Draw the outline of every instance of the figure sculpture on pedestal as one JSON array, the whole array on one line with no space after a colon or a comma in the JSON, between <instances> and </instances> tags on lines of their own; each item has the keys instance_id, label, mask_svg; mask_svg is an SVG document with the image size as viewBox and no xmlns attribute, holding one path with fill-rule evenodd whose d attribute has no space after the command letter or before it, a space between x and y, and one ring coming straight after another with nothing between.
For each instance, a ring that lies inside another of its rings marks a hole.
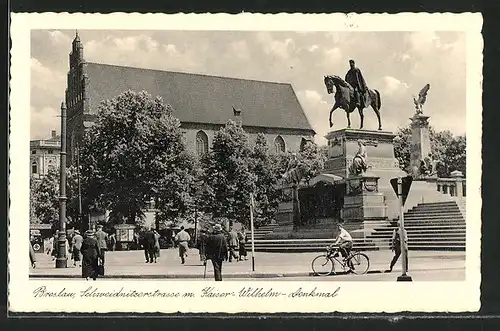
<instances>
[{"instance_id":1,"label":"figure sculpture on pedestal","mask_svg":"<svg viewBox=\"0 0 500 331\"><path fill-rule=\"evenodd\" d=\"M419 92L419 94L418 98L413 97L414 102L416 109L416 113L419 114L423 114L423 111L422 106L425 104L426 100L427 94L430 88L430 84L426 84L423 89Z\"/></svg>"},{"instance_id":2,"label":"figure sculpture on pedestal","mask_svg":"<svg viewBox=\"0 0 500 331\"><path fill-rule=\"evenodd\" d=\"M354 176L358 176L362 175L366 172L367 168L367 154L366 149L362 141L358 139L358 144L359 148L358 151L353 159L352 163L349 169L350 174Z\"/></svg>"},{"instance_id":3,"label":"figure sculpture on pedestal","mask_svg":"<svg viewBox=\"0 0 500 331\"><path fill-rule=\"evenodd\" d=\"M335 86L335 92L334 99L335 103L330 112L329 123L331 128L333 125L331 117L333 113L338 107L345 110L348 122L348 129L351 125L350 114L357 108L360 116L360 129L362 129L364 120L363 109L369 106L372 107L377 116L379 125L378 129L381 130L382 128L380 116L381 101L380 94L377 90L372 90L368 88L359 68L356 68L353 60L350 60L350 64L351 68L346 75L345 80L338 76L334 75L329 75L324 77L324 81L328 94L334 93L333 89Z\"/></svg>"}]
</instances>

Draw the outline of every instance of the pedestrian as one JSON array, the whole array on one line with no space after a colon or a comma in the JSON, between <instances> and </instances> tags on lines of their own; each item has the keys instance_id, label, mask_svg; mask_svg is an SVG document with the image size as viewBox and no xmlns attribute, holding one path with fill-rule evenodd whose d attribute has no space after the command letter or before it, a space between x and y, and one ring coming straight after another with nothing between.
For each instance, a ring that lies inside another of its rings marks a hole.
<instances>
[{"instance_id":1,"label":"pedestrian","mask_svg":"<svg viewBox=\"0 0 500 331\"><path fill-rule=\"evenodd\" d=\"M223 261L228 259L228 249L227 242L226 238L222 232L222 228L220 224L216 224L213 228L213 234L207 238L206 247L205 246L207 259L211 260L213 265L215 281L222 281L222 265Z\"/></svg>"},{"instance_id":2,"label":"pedestrian","mask_svg":"<svg viewBox=\"0 0 500 331\"><path fill-rule=\"evenodd\" d=\"M116 245L117 241L116 238L116 234L114 233L113 232L110 236L109 240L110 242L110 249L113 251L117 250L116 249Z\"/></svg>"},{"instance_id":3,"label":"pedestrian","mask_svg":"<svg viewBox=\"0 0 500 331\"><path fill-rule=\"evenodd\" d=\"M138 250L141 248L141 241L139 233L135 232L134 233L134 239L135 249Z\"/></svg>"},{"instance_id":4,"label":"pedestrian","mask_svg":"<svg viewBox=\"0 0 500 331\"><path fill-rule=\"evenodd\" d=\"M29 255L32 268L36 268L36 261L35 252L31 243L30 241L29 243Z\"/></svg>"},{"instance_id":5,"label":"pedestrian","mask_svg":"<svg viewBox=\"0 0 500 331\"><path fill-rule=\"evenodd\" d=\"M176 248L177 246L175 240L175 235L173 231L172 230L170 240L171 244L171 248Z\"/></svg>"},{"instance_id":6,"label":"pedestrian","mask_svg":"<svg viewBox=\"0 0 500 331\"><path fill-rule=\"evenodd\" d=\"M151 227L148 226L144 234L144 246L146 258L146 263L153 263L154 260L156 263L155 248L155 235L153 231L152 232Z\"/></svg>"},{"instance_id":7,"label":"pedestrian","mask_svg":"<svg viewBox=\"0 0 500 331\"><path fill-rule=\"evenodd\" d=\"M239 247L239 244L238 235L234 229L235 228L231 227L229 233L228 237L229 251L229 262L232 262L233 258L237 261L239 260L236 251Z\"/></svg>"},{"instance_id":8,"label":"pedestrian","mask_svg":"<svg viewBox=\"0 0 500 331\"><path fill-rule=\"evenodd\" d=\"M157 258L161 257L160 256L160 245L159 243L160 235L155 229L154 232L154 255L155 263L157 262Z\"/></svg>"},{"instance_id":9,"label":"pedestrian","mask_svg":"<svg viewBox=\"0 0 500 331\"><path fill-rule=\"evenodd\" d=\"M73 239L75 232L75 230L73 229L66 232L67 234L66 239L68 244L67 245L67 249L66 251L70 258L71 259L73 259Z\"/></svg>"},{"instance_id":10,"label":"pedestrian","mask_svg":"<svg viewBox=\"0 0 500 331\"><path fill-rule=\"evenodd\" d=\"M95 233L95 237L96 237L99 249L99 255L101 259L103 266L105 263L105 252L107 249L107 245L108 235L107 233L103 231L103 226L98 224L97 228L97 232Z\"/></svg>"},{"instance_id":11,"label":"pedestrian","mask_svg":"<svg viewBox=\"0 0 500 331\"><path fill-rule=\"evenodd\" d=\"M73 251L72 249L73 261L74 261L73 265L81 267L81 249L84 238L80 235L80 230L75 230L74 235L72 241Z\"/></svg>"},{"instance_id":12,"label":"pedestrian","mask_svg":"<svg viewBox=\"0 0 500 331\"><path fill-rule=\"evenodd\" d=\"M52 260L55 260L58 254L57 255L58 249L58 238L59 232L57 229L54 235L53 235L51 255L52 256Z\"/></svg>"},{"instance_id":13,"label":"pedestrian","mask_svg":"<svg viewBox=\"0 0 500 331\"><path fill-rule=\"evenodd\" d=\"M243 259L248 260L247 256L246 243L247 236L246 233L245 228L243 225L238 233L239 247L239 261L242 261Z\"/></svg>"},{"instance_id":14,"label":"pedestrian","mask_svg":"<svg viewBox=\"0 0 500 331\"><path fill-rule=\"evenodd\" d=\"M49 237L51 238L46 238L44 241L45 251L46 255L52 256L51 255L53 249L54 243L54 236Z\"/></svg>"},{"instance_id":15,"label":"pedestrian","mask_svg":"<svg viewBox=\"0 0 500 331\"><path fill-rule=\"evenodd\" d=\"M392 246L391 248L393 252L394 250L394 256L390 264L390 265L389 269L385 271L388 272L392 272L394 266L398 260L401 254L401 231L399 228L399 222L398 224L398 228L394 229L393 234L391 241ZM407 234L406 230L403 230L404 243L404 247L406 256L407 256L408 250ZM405 268L406 272L408 269L408 261L406 258L406 263Z\"/></svg>"},{"instance_id":16,"label":"pedestrian","mask_svg":"<svg viewBox=\"0 0 500 331\"><path fill-rule=\"evenodd\" d=\"M208 237L206 230L202 229L200 232L200 234L197 241L197 247L199 251L200 260L201 262L205 262L206 260L206 241Z\"/></svg>"},{"instance_id":17,"label":"pedestrian","mask_svg":"<svg viewBox=\"0 0 500 331\"><path fill-rule=\"evenodd\" d=\"M87 279L91 278L95 281L98 276L98 260L100 256L101 249L99 247L94 231L90 230L87 230L81 246L82 260L82 277Z\"/></svg>"},{"instance_id":18,"label":"pedestrian","mask_svg":"<svg viewBox=\"0 0 500 331\"><path fill-rule=\"evenodd\" d=\"M188 244L191 239L190 235L184 230L184 226L181 226L180 230L175 237L175 241L178 245L179 251L179 256L181 259L181 263L185 265L185 260L189 248Z\"/></svg>"}]
</instances>

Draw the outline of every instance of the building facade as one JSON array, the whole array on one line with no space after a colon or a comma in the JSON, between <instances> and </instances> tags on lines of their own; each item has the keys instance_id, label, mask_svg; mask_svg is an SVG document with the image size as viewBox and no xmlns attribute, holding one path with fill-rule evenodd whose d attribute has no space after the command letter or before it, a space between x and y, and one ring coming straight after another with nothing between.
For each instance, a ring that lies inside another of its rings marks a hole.
<instances>
[{"instance_id":1,"label":"building facade","mask_svg":"<svg viewBox=\"0 0 500 331\"><path fill-rule=\"evenodd\" d=\"M146 91L154 97L159 96L172 107L174 116L180 120L187 148L198 155L206 153L211 146L215 133L231 119L239 123L255 142L257 133L264 133L273 152L297 151L308 141L312 140L315 134L308 121L291 85L286 83L279 83L186 73L127 67L88 62L84 59L84 48L77 33L69 56L70 68L67 75L66 101L68 120L67 119L68 164L73 163L76 150L86 128L90 127L95 119L101 101L109 100L128 90L137 92Z\"/></svg>"},{"instance_id":2,"label":"building facade","mask_svg":"<svg viewBox=\"0 0 500 331\"><path fill-rule=\"evenodd\" d=\"M42 140L34 140L30 141L30 175L34 178L39 179L46 175L52 169L57 170L60 166L60 151L61 145L60 140L60 136L56 135L56 131L52 130L50 138Z\"/></svg>"}]
</instances>

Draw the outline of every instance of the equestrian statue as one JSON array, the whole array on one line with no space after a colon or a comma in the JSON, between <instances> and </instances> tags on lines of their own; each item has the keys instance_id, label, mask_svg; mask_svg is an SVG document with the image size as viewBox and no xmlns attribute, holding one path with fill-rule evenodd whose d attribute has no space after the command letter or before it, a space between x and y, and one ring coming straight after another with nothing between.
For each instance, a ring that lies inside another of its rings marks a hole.
<instances>
[{"instance_id":1,"label":"equestrian statue","mask_svg":"<svg viewBox=\"0 0 500 331\"><path fill-rule=\"evenodd\" d=\"M331 127L333 126L332 119L332 113L338 108L344 109L346 113L348 122L348 129L351 126L350 115L355 109L358 109L361 121L360 122L360 129L363 129L363 119L364 121L363 109L371 106L376 114L378 119L379 126L378 130L382 130L380 115L381 102L380 93L376 90L369 89L367 86L360 69L355 66L354 60L349 60L350 68L346 75L344 81L341 77L334 75L329 75L324 77L324 81L328 94L332 94L335 86L334 105L330 111L329 122Z\"/></svg>"}]
</instances>

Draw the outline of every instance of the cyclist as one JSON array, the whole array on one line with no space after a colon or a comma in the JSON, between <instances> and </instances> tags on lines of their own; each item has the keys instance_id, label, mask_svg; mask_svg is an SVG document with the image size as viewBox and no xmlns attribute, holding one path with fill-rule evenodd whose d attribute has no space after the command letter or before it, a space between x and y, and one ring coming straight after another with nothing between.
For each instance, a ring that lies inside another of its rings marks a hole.
<instances>
[{"instance_id":1,"label":"cyclist","mask_svg":"<svg viewBox=\"0 0 500 331\"><path fill-rule=\"evenodd\" d=\"M337 225L338 234L335 241L330 247L338 246L341 254L344 258L345 260L349 255L349 254L352 249L353 245L353 241L351 236L348 231L344 229L342 225L339 222ZM349 267L354 268L351 261L349 261ZM336 257L338 253L336 253L334 257Z\"/></svg>"}]
</instances>

